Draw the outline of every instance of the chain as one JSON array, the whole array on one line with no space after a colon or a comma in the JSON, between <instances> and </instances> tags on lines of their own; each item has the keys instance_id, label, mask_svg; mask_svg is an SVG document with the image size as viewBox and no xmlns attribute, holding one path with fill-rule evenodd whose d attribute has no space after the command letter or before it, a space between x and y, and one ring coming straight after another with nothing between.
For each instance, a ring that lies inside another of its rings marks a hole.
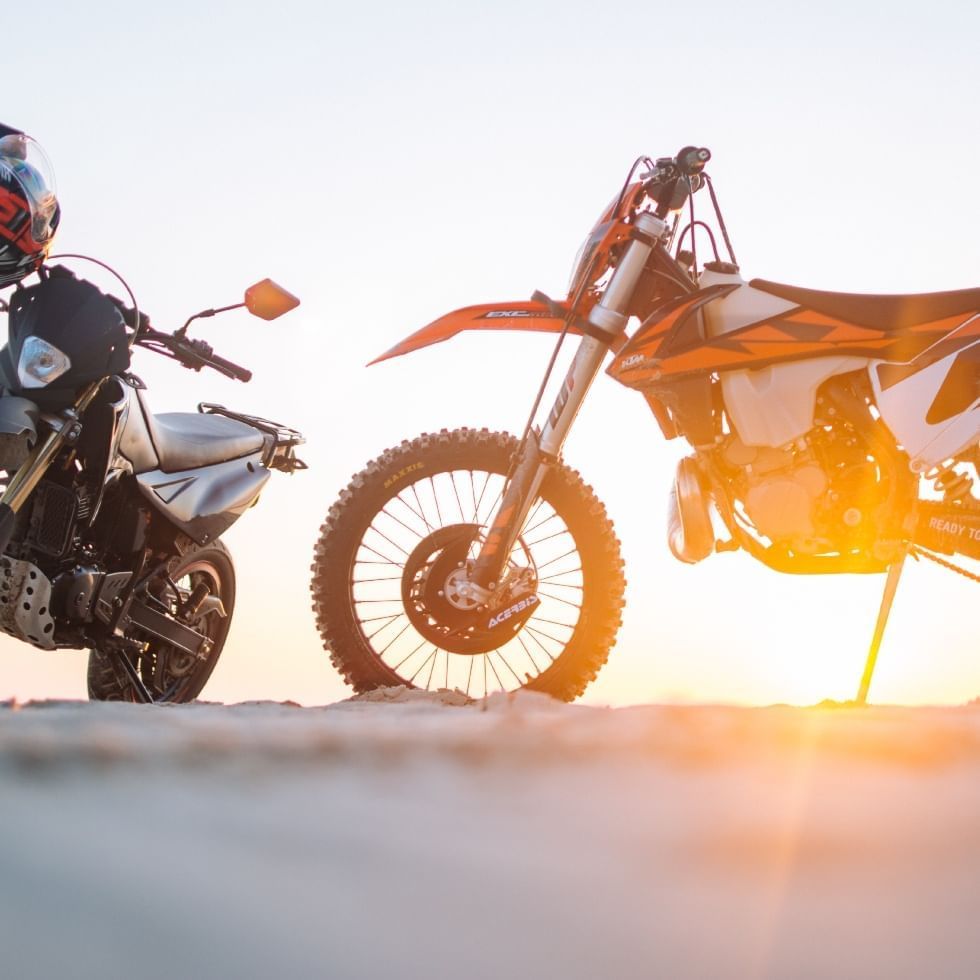
<instances>
[{"instance_id":1,"label":"chain","mask_svg":"<svg viewBox=\"0 0 980 980\"><path fill-rule=\"evenodd\" d=\"M917 546L913 545L910 549L910 553L915 559L925 558L974 582L980 583L980 575L974 573Z\"/></svg>"}]
</instances>

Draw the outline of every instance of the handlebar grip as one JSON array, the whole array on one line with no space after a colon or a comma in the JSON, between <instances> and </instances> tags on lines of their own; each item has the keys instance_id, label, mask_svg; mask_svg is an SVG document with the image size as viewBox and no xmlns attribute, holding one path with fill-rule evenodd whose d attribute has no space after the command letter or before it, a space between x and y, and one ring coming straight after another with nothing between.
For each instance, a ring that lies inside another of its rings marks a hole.
<instances>
[{"instance_id":1,"label":"handlebar grip","mask_svg":"<svg viewBox=\"0 0 980 980\"><path fill-rule=\"evenodd\" d=\"M252 372L245 368L239 366L230 361L215 354L212 354L205 359L208 366L213 368L233 379L245 382L251 381L252 376Z\"/></svg>"},{"instance_id":2,"label":"handlebar grip","mask_svg":"<svg viewBox=\"0 0 980 980\"><path fill-rule=\"evenodd\" d=\"M686 146L678 153L676 159L678 169L686 176L693 176L700 173L711 158L711 154L708 149L691 146Z\"/></svg>"}]
</instances>

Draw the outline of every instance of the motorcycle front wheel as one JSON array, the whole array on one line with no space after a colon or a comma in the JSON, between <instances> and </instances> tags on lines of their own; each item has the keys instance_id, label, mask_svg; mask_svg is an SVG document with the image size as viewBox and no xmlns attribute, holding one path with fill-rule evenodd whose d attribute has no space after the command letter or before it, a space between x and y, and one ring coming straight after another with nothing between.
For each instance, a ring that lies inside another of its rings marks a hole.
<instances>
[{"instance_id":1,"label":"motorcycle front wheel","mask_svg":"<svg viewBox=\"0 0 980 980\"><path fill-rule=\"evenodd\" d=\"M498 632L469 625L473 619L447 603L455 572L475 556L483 533L498 508L518 441L507 433L461 429L423 435L386 451L355 476L326 516L315 551L311 589L318 630L334 665L358 693L396 684L425 689L457 689L474 698L524 688L569 701L580 695L606 661L620 624L625 584L619 543L602 504L575 471L561 464L551 468L521 530L508 561L508 580L526 582L534 610Z\"/></svg>"},{"instance_id":2,"label":"motorcycle front wheel","mask_svg":"<svg viewBox=\"0 0 980 980\"><path fill-rule=\"evenodd\" d=\"M137 670L147 691L156 703L185 703L193 700L200 694L215 668L227 637L235 602L235 570L230 553L221 540L204 545L195 545L169 561L166 572L147 583L140 593L155 609L206 635L211 643L207 656L200 657L175 648L161 640L139 635L138 629L128 640L137 642L138 650L129 645L125 650L92 649L88 666L88 693L91 700L138 702L140 698L135 687L116 658L125 655ZM188 611L187 606L193 603L198 608ZM192 600L196 589L199 601Z\"/></svg>"}]
</instances>

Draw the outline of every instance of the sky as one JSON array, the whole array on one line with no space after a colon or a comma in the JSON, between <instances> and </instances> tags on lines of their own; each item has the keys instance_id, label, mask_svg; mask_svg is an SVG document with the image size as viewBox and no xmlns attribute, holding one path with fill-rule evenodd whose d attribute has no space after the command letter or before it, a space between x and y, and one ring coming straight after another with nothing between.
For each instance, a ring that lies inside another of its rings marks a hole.
<instances>
[{"instance_id":1,"label":"sky","mask_svg":"<svg viewBox=\"0 0 980 980\"><path fill-rule=\"evenodd\" d=\"M366 370L364 363L437 316L470 303L527 299L535 289L562 296L578 245L639 154L670 155L689 143L711 147L713 175L744 275L840 291L919 292L977 286L980 148L975 109L980 83L975 45L980 15L970 3L687 4L544 2L280 3L46 3L43 30L6 53L10 79L0 118L38 137L54 163L64 217L55 250L95 255L121 271L158 328L177 327L195 310L238 301L245 286L269 275L302 298L301 309L271 324L235 312L197 327L219 353L255 370L247 387L212 373L197 375L141 351L134 364L157 411L189 411L205 400L272 417L305 431L309 472L274 476L260 502L225 536L238 565L238 607L228 645L204 696L216 700L286 698L312 705L348 694L318 642L309 602L309 566L319 522L350 476L386 447L424 431L468 425L520 431L551 349L551 340L517 334L473 335ZM599 377L564 452L604 501L622 539L629 586L620 641L585 701L618 704L664 700L807 703L854 694L877 609L882 577L781 577L741 554L714 556L696 567L679 566L666 550L663 513L674 468L684 446L665 443L639 395ZM973 618L978 588L931 566L912 565L902 582L872 693L881 702L961 702L980 695L980 669ZM0 697L84 697L85 653L39 651L0 639Z\"/></svg>"}]
</instances>

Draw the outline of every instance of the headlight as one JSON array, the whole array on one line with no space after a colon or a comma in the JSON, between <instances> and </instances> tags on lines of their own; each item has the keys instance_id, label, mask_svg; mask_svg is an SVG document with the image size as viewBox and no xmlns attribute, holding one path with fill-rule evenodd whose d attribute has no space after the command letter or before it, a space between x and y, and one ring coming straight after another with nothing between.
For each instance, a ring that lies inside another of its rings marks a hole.
<instances>
[{"instance_id":1,"label":"headlight","mask_svg":"<svg viewBox=\"0 0 980 980\"><path fill-rule=\"evenodd\" d=\"M18 364L18 376L22 387L27 389L43 387L65 374L71 368L71 362L67 355L46 341L36 336L30 336L24 341Z\"/></svg>"}]
</instances>

